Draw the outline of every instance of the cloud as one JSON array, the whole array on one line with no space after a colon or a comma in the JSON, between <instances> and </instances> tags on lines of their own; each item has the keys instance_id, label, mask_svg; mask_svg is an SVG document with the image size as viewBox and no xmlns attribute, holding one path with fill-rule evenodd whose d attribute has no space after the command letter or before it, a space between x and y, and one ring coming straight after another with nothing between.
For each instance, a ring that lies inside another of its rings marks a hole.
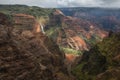
<instances>
[{"instance_id":1,"label":"cloud","mask_svg":"<svg viewBox=\"0 0 120 80\"><path fill-rule=\"evenodd\" d=\"M62 6L69 7L120 7L120 0L58 0L59 4L58 4L61 8ZM60 4L60 2L61 2L61 3ZM64 2L64 3L63 4L63 2Z\"/></svg>"},{"instance_id":2,"label":"cloud","mask_svg":"<svg viewBox=\"0 0 120 80\"><path fill-rule=\"evenodd\" d=\"M119 2L119 0L100 0L103 1L105 3L110 3Z\"/></svg>"},{"instance_id":3,"label":"cloud","mask_svg":"<svg viewBox=\"0 0 120 80\"><path fill-rule=\"evenodd\" d=\"M120 8L120 0L102 0L103 2L104 3L100 6L107 7L115 7Z\"/></svg>"},{"instance_id":4,"label":"cloud","mask_svg":"<svg viewBox=\"0 0 120 80\"><path fill-rule=\"evenodd\" d=\"M0 4L24 4L32 6L49 7L119 7L120 9L120 0L0 0Z\"/></svg>"},{"instance_id":5,"label":"cloud","mask_svg":"<svg viewBox=\"0 0 120 80\"><path fill-rule=\"evenodd\" d=\"M101 5L103 2L99 0L100 1L96 0L78 0L80 1L74 0L76 1L70 2L70 4L71 6L76 7L78 6L83 7L92 7L97 6L95 7L101 6Z\"/></svg>"},{"instance_id":6,"label":"cloud","mask_svg":"<svg viewBox=\"0 0 120 80\"><path fill-rule=\"evenodd\" d=\"M56 7L57 6L56 1L57 0L0 0L0 4L23 4L31 6L35 6L46 7Z\"/></svg>"}]
</instances>

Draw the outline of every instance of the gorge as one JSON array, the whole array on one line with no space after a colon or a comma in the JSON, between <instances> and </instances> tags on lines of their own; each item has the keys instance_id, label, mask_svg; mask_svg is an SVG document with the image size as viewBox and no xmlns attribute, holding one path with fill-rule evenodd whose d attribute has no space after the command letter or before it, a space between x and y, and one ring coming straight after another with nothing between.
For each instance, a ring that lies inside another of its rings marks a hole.
<instances>
[{"instance_id":1,"label":"gorge","mask_svg":"<svg viewBox=\"0 0 120 80\"><path fill-rule=\"evenodd\" d=\"M120 47L120 17L119 19L120 13L120 9L95 8L87 8L82 7L70 8L55 8L57 9L49 8L41 8L36 6L16 5L0 5L0 80L120 80L119 74L120 72L120 59L119 55L120 55L119 51Z\"/></svg>"}]
</instances>

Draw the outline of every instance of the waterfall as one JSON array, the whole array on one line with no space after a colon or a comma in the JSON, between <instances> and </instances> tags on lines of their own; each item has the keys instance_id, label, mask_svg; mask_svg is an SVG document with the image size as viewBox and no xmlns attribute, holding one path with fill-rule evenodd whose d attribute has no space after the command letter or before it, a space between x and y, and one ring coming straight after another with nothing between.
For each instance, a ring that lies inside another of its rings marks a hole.
<instances>
[{"instance_id":1,"label":"waterfall","mask_svg":"<svg viewBox=\"0 0 120 80\"><path fill-rule=\"evenodd\" d=\"M46 34L45 33L44 28L42 24L40 22L40 26L42 33Z\"/></svg>"}]
</instances>

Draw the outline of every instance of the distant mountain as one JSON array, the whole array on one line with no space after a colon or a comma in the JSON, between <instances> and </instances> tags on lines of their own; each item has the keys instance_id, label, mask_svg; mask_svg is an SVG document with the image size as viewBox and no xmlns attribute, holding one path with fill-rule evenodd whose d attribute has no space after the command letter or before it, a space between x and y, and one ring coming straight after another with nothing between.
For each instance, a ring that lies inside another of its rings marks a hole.
<instances>
[{"instance_id":1,"label":"distant mountain","mask_svg":"<svg viewBox=\"0 0 120 80\"><path fill-rule=\"evenodd\" d=\"M65 15L79 18L85 20L87 20L91 22L95 23L101 27L102 28L106 30L118 31L119 33L120 29L120 9L116 9L112 8L114 9L106 8L91 8L85 7L87 8L83 7L80 7L76 8L60 8L60 9Z\"/></svg>"}]
</instances>

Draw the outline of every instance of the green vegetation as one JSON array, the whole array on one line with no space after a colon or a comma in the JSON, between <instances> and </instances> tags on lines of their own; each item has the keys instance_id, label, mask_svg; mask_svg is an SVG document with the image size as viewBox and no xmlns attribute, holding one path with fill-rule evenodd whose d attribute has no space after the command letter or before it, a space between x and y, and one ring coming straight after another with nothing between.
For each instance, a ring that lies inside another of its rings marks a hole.
<instances>
[{"instance_id":1,"label":"green vegetation","mask_svg":"<svg viewBox=\"0 0 120 80\"><path fill-rule=\"evenodd\" d=\"M5 14L8 15L9 15L11 21L13 19L11 18L13 14L25 14L34 16L38 22L44 25L46 25L49 21L49 15L55 10L51 8L42 8L34 6L19 5L0 5L0 12Z\"/></svg>"},{"instance_id":2,"label":"green vegetation","mask_svg":"<svg viewBox=\"0 0 120 80\"><path fill-rule=\"evenodd\" d=\"M120 33L118 34L113 34L109 37L111 38L107 38L103 40L103 42L98 45L99 49L100 52L101 50L101 54L105 56L109 65L113 66L116 65L112 59L116 56L120 54Z\"/></svg>"},{"instance_id":3,"label":"green vegetation","mask_svg":"<svg viewBox=\"0 0 120 80\"><path fill-rule=\"evenodd\" d=\"M79 33L79 36L88 44L92 47L93 46L98 42L103 40L97 35L96 34L92 35L92 36L89 40L88 38L84 36L84 34Z\"/></svg>"},{"instance_id":4,"label":"green vegetation","mask_svg":"<svg viewBox=\"0 0 120 80\"><path fill-rule=\"evenodd\" d=\"M60 47L61 50L65 53L69 54L82 55L82 52L77 50L72 49L70 48Z\"/></svg>"},{"instance_id":5,"label":"green vegetation","mask_svg":"<svg viewBox=\"0 0 120 80\"><path fill-rule=\"evenodd\" d=\"M50 29L46 30L46 35L53 39L53 41L54 39L55 41L58 36L58 29L59 31L60 27L51 27Z\"/></svg>"},{"instance_id":6,"label":"green vegetation","mask_svg":"<svg viewBox=\"0 0 120 80\"><path fill-rule=\"evenodd\" d=\"M32 15L37 18L41 16L47 16L52 12L53 12L54 9L42 8L34 6L18 5L0 5L0 12L7 14L9 14L22 13Z\"/></svg>"},{"instance_id":7,"label":"green vegetation","mask_svg":"<svg viewBox=\"0 0 120 80\"><path fill-rule=\"evenodd\" d=\"M92 46L96 44L96 42L98 42L102 40L99 36L94 34L91 39L86 39L86 41L89 45L90 43L90 46Z\"/></svg>"},{"instance_id":8,"label":"green vegetation","mask_svg":"<svg viewBox=\"0 0 120 80\"><path fill-rule=\"evenodd\" d=\"M54 40L56 40L56 39L58 36L58 31L61 30L61 27L53 27L49 29L46 31L47 36L48 36ZM64 52L65 53L70 54L72 54L79 55L77 54L82 55L82 52L80 51L69 48L66 48L62 46L61 48L60 46L60 50ZM62 37L67 37L64 35L62 35Z\"/></svg>"},{"instance_id":9,"label":"green vegetation","mask_svg":"<svg viewBox=\"0 0 120 80\"><path fill-rule=\"evenodd\" d=\"M76 76L78 80L97 80L95 79L97 75L106 71L113 70L113 69L117 69L119 66L120 68L119 63L120 65L120 60L118 56L120 56L120 33L115 34L117 33L114 34L112 34L107 38L106 38L101 42L97 44L92 48L91 47L90 51L86 52L83 53L83 57L79 65L75 67L74 67L72 71L75 76ZM105 80L112 80L113 78L113 76L108 76L107 74L111 74L110 72L108 73L105 75L103 75L107 78L104 79L104 76L103 79ZM115 80L119 80L118 76L117 75ZM100 80L102 80L101 78ZM118 70L119 72L119 69Z\"/></svg>"},{"instance_id":10,"label":"green vegetation","mask_svg":"<svg viewBox=\"0 0 120 80\"><path fill-rule=\"evenodd\" d=\"M47 36L48 36L54 40L56 40L57 36L58 38L58 33L61 29L62 30L62 28L58 26L54 27L49 28L51 29L46 30L46 32ZM64 47L65 46L59 46L61 51L63 51L65 53L69 54L82 55L83 52L73 49ZM65 35L62 35L62 38L66 38L66 37L65 33L62 33ZM64 31L60 31L63 32L65 32Z\"/></svg>"},{"instance_id":11,"label":"green vegetation","mask_svg":"<svg viewBox=\"0 0 120 80\"><path fill-rule=\"evenodd\" d=\"M77 77L77 80L95 80L95 76L90 75L89 76L87 72L83 74L82 71L82 69L86 63L83 63L79 65L74 69L73 69L72 73Z\"/></svg>"}]
</instances>

